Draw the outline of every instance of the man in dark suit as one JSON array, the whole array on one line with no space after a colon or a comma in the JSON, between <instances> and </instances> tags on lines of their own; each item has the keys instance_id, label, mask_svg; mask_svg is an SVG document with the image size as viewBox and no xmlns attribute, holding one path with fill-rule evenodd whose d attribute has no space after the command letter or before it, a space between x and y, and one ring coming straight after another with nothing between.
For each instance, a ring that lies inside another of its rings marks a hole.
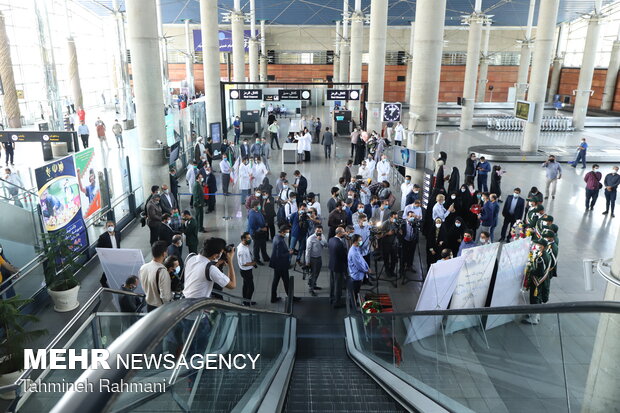
<instances>
[{"instance_id":1,"label":"man in dark suit","mask_svg":"<svg viewBox=\"0 0 620 413\"><path fill-rule=\"evenodd\" d=\"M523 217L525 205L525 200L520 195L521 191L520 188L515 188L513 194L507 197L502 212L504 219L501 231L500 240L506 239L508 243L510 240L510 230L516 221L522 219ZM508 229L508 234L505 233Z\"/></svg>"},{"instance_id":2,"label":"man in dark suit","mask_svg":"<svg viewBox=\"0 0 620 413\"><path fill-rule=\"evenodd\" d=\"M271 289L271 303L275 303L281 300L281 298L277 296L277 288L281 278L282 281L288 296L289 292L289 275L290 257L294 251L289 249L287 240L289 236L291 227L287 224L279 226L279 232L273 240L273 249L270 259L269 266L274 269L273 279ZM293 297L293 301L300 301L299 297Z\"/></svg>"},{"instance_id":3,"label":"man in dark suit","mask_svg":"<svg viewBox=\"0 0 620 413\"><path fill-rule=\"evenodd\" d=\"M305 201L307 190L308 182L307 184L307 179L303 176L299 170L294 171L295 182L293 185L297 194L297 201L298 205Z\"/></svg>"},{"instance_id":4,"label":"man in dark suit","mask_svg":"<svg viewBox=\"0 0 620 413\"><path fill-rule=\"evenodd\" d=\"M345 178L345 184L347 184L350 182L352 175L351 168L353 164L353 162L352 160L348 160L345 167L343 171L342 177Z\"/></svg>"},{"instance_id":5,"label":"man in dark suit","mask_svg":"<svg viewBox=\"0 0 620 413\"><path fill-rule=\"evenodd\" d=\"M207 209L207 213L211 212L215 210L216 198L215 194L217 191L217 181L215 176L213 173L211 168L209 167L206 172L207 172L206 179L205 181L208 187L208 192L213 195L209 195L209 199L206 202Z\"/></svg>"},{"instance_id":6,"label":"man in dark suit","mask_svg":"<svg viewBox=\"0 0 620 413\"><path fill-rule=\"evenodd\" d=\"M165 241L169 246L172 242L172 237L176 234L174 230L170 227L170 222L171 218L169 214L164 213L162 216L162 220L159 224L158 231L158 240Z\"/></svg>"},{"instance_id":7,"label":"man in dark suit","mask_svg":"<svg viewBox=\"0 0 620 413\"><path fill-rule=\"evenodd\" d=\"M171 194L167 184L163 184L161 188L162 188L162 192L160 200L160 205L163 213L171 214L172 209L177 209L178 205L176 200L173 194Z\"/></svg>"},{"instance_id":8,"label":"man in dark suit","mask_svg":"<svg viewBox=\"0 0 620 413\"><path fill-rule=\"evenodd\" d=\"M105 226L106 232L102 233L98 239L97 248L121 248L121 236L120 232L116 231L114 221L108 220ZM108 284L106 275L107 274L103 273L100 279L101 286L105 288L109 288L109 284Z\"/></svg>"},{"instance_id":9,"label":"man in dark suit","mask_svg":"<svg viewBox=\"0 0 620 413\"><path fill-rule=\"evenodd\" d=\"M197 219L193 218L189 210L184 210L182 214L182 219L184 223L184 227L183 232L186 238L186 242L188 249L189 253L193 253L197 254L198 252L199 239L198 238L198 226Z\"/></svg>"},{"instance_id":10,"label":"man in dark suit","mask_svg":"<svg viewBox=\"0 0 620 413\"><path fill-rule=\"evenodd\" d=\"M170 170L170 191L174 198L178 206L179 197L178 196L178 190L180 186L178 182L178 179L176 175L177 170L173 168L173 169Z\"/></svg>"},{"instance_id":11,"label":"man in dark suit","mask_svg":"<svg viewBox=\"0 0 620 413\"><path fill-rule=\"evenodd\" d=\"M240 146L240 150L241 158L243 159L248 158L251 156L250 153L251 146L250 148L249 142L247 138L245 138Z\"/></svg>"},{"instance_id":12,"label":"man in dark suit","mask_svg":"<svg viewBox=\"0 0 620 413\"><path fill-rule=\"evenodd\" d=\"M347 248L345 238L345 230L340 227L336 229L335 236L329 239L328 245L329 257L330 281L330 303L334 308L338 308L342 307L342 290L345 281L348 261L347 254Z\"/></svg>"}]
</instances>

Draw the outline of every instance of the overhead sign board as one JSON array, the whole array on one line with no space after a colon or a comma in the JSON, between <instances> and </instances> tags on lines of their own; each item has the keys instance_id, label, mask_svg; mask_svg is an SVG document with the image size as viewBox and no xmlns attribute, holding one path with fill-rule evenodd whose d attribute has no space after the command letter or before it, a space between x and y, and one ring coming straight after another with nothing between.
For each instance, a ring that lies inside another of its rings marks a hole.
<instances>
[{"instance_id":1,"label":"overhead sign board","mask_svg":"<svg viewBox=\"0 0 620 413\"><path fill-rule=\"evenodd\" d=\"M384 102L382 105L382 122L397 122L401 120L402 104L398 102L390 103Z\"/></svg>"},{"instance_id":2,"label":"overhead sign board","mask_svg":"<svg viewBox=\"0 0 620 413\"><path fill-rule=\"evenodd\" d=\"M327 92L327 100L360 100L360 93L358 89L350 90L328 89Z\"/></svg>"},{"instance_id":3,"label":"overhead sign board","mask_svg":"<svg viewBox=\"0 0 620 413\"><path fill-rule=\"evenodd\" d=\"M0 142L7 142L10 140L16 142L73 142L75 132L67 131L14 131L6 130L4 131L0 131Z\"/></svg>"},{"instance_id":4,"label":"overhead sign board","mask_svg":"<svg viewBox=\"0 0 620 413\"><path fill-rule=\"evenodd\" d=\"M262 100L262 90L258 89L229 89L229 95L230 99L235 100Z\"/></svg>"},{"instance_id":5,"label":"overhead sign board","mask_svg":"<svg viewBox=\"0 0 620 413\"><path fill-rule=\"evenodd\" d=\"M279 89L278 91L279 101L286 100L311 100L311 91L302 89Z\"/></svg>"},{"instance_id":6,"label":"overhead sign board","mask_svg":"<svg viewBox=\"0 0 620 413\"><path fill-rule=\"evenodd\" d=\"M264 95L263 96L263 100L266 101L279 101L279 96L274 94L266 94Z\"/></svg>"}]
</instances>

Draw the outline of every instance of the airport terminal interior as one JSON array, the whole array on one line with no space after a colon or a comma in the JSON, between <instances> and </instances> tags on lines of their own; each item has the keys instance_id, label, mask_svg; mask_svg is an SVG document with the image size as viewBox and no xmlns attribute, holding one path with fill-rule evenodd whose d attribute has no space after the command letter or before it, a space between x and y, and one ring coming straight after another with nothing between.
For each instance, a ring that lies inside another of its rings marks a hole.
<instances>
[{"instance_id":1,"label":"airport terminal interior","mask_svg":"<svg viewBox=\"0 0 620 413\"><path fill-rule=\"evenodd\" d=\"M620 177L620 0L0 0L0 411L19 412L620 412L620 246L615 206ZM89 357L104 353L108 369Z\"/></svg>"}]
</instances>

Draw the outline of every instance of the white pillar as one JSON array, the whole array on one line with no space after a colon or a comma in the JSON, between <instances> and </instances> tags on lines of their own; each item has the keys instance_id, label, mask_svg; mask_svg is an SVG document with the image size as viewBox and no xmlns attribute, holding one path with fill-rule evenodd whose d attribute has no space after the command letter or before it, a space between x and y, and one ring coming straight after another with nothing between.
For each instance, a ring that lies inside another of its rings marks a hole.
<instances>
[{"instance_id":1,"label":"white pillar","mask_svg":"<svg viewBox=\"0 0 620 413\"><path fill-rule=\"evenodd\" d=\"M169 81L168 60L167 45L167 41L164 35L163 28L163 23L161 5L161 0L157 0L156 3L157 16L158 32L160 51L160 56L162 68L162 88L164 99L166 105L171 105L171 96L168 85Z\"/></svg>"},{"instance_id":2,"label":"white pillar","mask_svg":"<svg viewBox=\"0 0 620 413\"><path fill-rule=\"evenodd\" d=\"M530 0L526 31L524 39L520 41L521 44L519 70L518 68L516 91L516 99L521 100L525 100L528 88L528 79L531 61L531 54L532 36L531 36L536 0Z\"/></svg>"},{"instance_id":3,"label":"white pillar","mask_svg":"<svg viewBox=\"0 0 620 413\"><path fill-rule=\"evenodd\" d=\"M601 109L608 111L612 109L615 93L619 68L620 70L620 40L616 40L613 44L610 60L608 67L602 100Z\"/></svg>"},{"instance_id":4,"label":"white pillar","mask_svg":"<svg viewBox=\"0 0 620 413\"><path fill-rule=\"evenodd\" d=\"M11 59L9 38L7 34L4 14L0 10L0 79L2 79L4 92L2 98L3 107L9 128L22 128L21 115L15 83L12 60Z\"/></svg>"},{"instance_id":5,"label":"white pillar","mask_svg":"<svg viewBox=\"0 0 620 413\"><path fill-rule=\"evenodd\" d=\"M481 11L481 0L476 0L474 12L468 17L469 29L468 46L467 50L466 67L464 81L463 96L465 103L461 110L460 129L466 130L472 128L475 102L478 71L480 56L480 51L482 31L482 26L484 22L484 16Z\"/></svg>"},{"instance_id":6,"label":"white pillar","mask_svg":"<svg viewBox=\"0 0 620 413\"><path fill-rule=\"evenodd\" d=\"M200 0L200 13L202 42L203 58L203 69L206 117L208 123L222 122L221 109L220 86L220 62L218 22L218 17L217 0Z\"/></svg>"},{"instance_id":7,"label":"white pillar","mask_svg":"<svg viewBox=\"0 0 620 413\"><path fill-rule=\"evenodd\" d=\"M113 0L113 10L116 26L117 43L116 60L116 69L118 84L118 92L120 111L120 115L123 120L135 120L135 115L132 99L132 93L129 75L128 61L126 52L128 48L126 38L124 18L120 10L120 5L119 0Z\"/></svg>"},{"instance_id":8,"label":"white pillar","mask_svg":"<svg viewBox=\"0 0 620 413\"><path fill-rule=\"evenodd\" d=\"M340 21L336 21L336 29L335 33L336 37L335 50L333 64L333 82L338 83L340 80L339 76L340 72L340 43L341 45L340 38L341 34L340 33Z\"/></svg>"},{"instance_id":9,"label":"white pillar","mask_svg":"<svg viewBox=\"0 0 620 413\"><path fill-rule=\"evenodd\" d=\"M255 11L255 0L250 0L250 13L251 33L251 37L249 45L249 78L250 82L258 82L259 78L259 70L258 63L259 65L258 50L258 40L256 36Z\"/></svg>"},{"instance_id":10,"label":"white pillar","mask_svg":"<svg viewBox=\"0 0 620 413\"><path fill-rule=\"evenodd\" d=\"M535 152L538 148L538 140L544 108L549 72L549 67L553 51L555 24L557 17L559 4L559 0L546 0L541 2L539 9L537 30L530 79L530 86L527 99L535 104L535 110L533 122L526 122L523 135L523 139L521 147L521 152Z\"/></svg>"},{"instance_id":11,"label":"white pillar","mask_svg":"<svg viewBox=\"0 0 620 413\"><path fill-rule=\"evenodd\" d=\"M573 125L576 130L583 130L585 123L590 96L595 65L602 18L601 13L602 0L595 0L595 5L594 10L591 14L587 32L583 58L580 71L578 87L577 87L574 107L573 112Z\"/></svg>"},{"instance_id":12,"label":"white pillar","mask_svg":"<svg viewBox=\"0 0 620 413\"><path fill-rule=\"evenodd\" d=\"M194 62L191 38L190 23L190 19L185 19L184 22L185 29L186 51L185 59L186 71L186 80L189 90L188 95L192 97L195 93L194 76L194 70L193 66Z\"/></svg>"},{"instance_id":13,"label":"white pillar","mask_svg":"<svg viewBox=\"0 0 620 413\"><path fill-rule=\"evenodd\" d=\"M244 38L244 16L240 6L240 0L235 0L234 5L234 9L231 15L232 36L233 70L233 81L238 82L245 82L245 61Z\"/></svg>"},{"instance_id":14,"label":"white pillar","mask_svg":"<svg viewBox=\"0 0 620 413\"><path fill-rule=\"evenodd\" d=\"M264 20L260 22L260 32L261 30L260 45L261 48L260 53L260 81L266 82L268 78L268 69L267 52L265 44L265 35L266 37L265 28L265 22Z\"/></svg>"},{"instance_id":15,"label":"white pillar","mask_svg":"<svg viewBox=\"0 0 620 413\"><path fill-rule=\"evenodd\" d=\"M349 80L352 83L360 83L362 80L362 52L363 30L363 22L364 16L361 7L361 0L355 0L355 10L352 16L351 33L350 65ZM356 101L350 101L348 104L352 111L352 116L359 125L360 113L360 100ZM359 89L359 85L354 87Z\"/></svg>"},{"instance_id":16,"label":"white pillar","mask_svg":"<svg viewBox=\"0 0 620 413\"><path fill-rule=\"evenodd\" d=\"M367 130L380 132L382 124L382 116L379 112L384 98L384 85L385 63L387 31L388 0L371 0L370 28L369 41L369 50L370 54L368 68L368 103Z\"/></svg>"},{"instance_id":17,"label":"white pillar","mask_svg":"<svg viewBox=\"0 0 620 413\"><path fill-rule=\"evenodd\" d=\"M83 107L83 99L82 90L79 73L79 69L77 53L75 43L74 37L68 37L68 55L69 57L68 62L69 76L68 76L71 89L72 93L73 101L76 108Z\"/></svg>"},{"instance_id":18,"label":"white pillar","mask_svg":"<svg viewBox=\"0 0 620 413\"><path fill-rule=\"evenodd\" d=\"M340 66L339 79L341 83L345 83L349 82L350 51L348 33L348 23L349 17L348 4L348 0L344 0L343 13L342 32L340 50Z\"/></svg>"},{"instance_id":19,"label":"white pillar","mask_svg":"<svg viewBox=\"0 0 620 413\"><path fill-rule=\"evenodd\" d=\"M411 22L410 36L409 53L407 59L407 66L405 90L405 102L409 102L410 100L411 85L412 73L412 61L413 51L414 37L415 23Z\"/></svg>"},{"instance_id":20,"label":"white pillar","mask_svg":"<svg viewBox=\"0 0 620 413\"><path fill-rule=\"evenodd\" d=\"M491 29L491 24L489 20L485 26L486 28L484 35L483 45L480 60L479 77L477 91L477 95L476 102L484 102L485 100L486 93L488 81L488 71L490 59L489 54L489 44Z\"/></svg>"},{"instance_id":21,"label":"white pillar","mask_svg":"<svg viewBox=\"0 0 620 413\"><path fill-rule=\"evenodd\" d=\"M139 2L131 1L126 2L128 44L131 52L131 59L136 106L136 115L138 127L138 135L141 152L140 160L143 192L146 199L152 185L166 183L169 178L162 150L155 140L165 138L165 130L164 113L162 109L164 104L160 86L162 82L162 75L160 62L155 0L143 0Z\"/></svg>"},{"instance_id":22,"label":"white pillar","mask_svg":"<svg viewBox=\"0 0 620 413\"><path fill-rule=\"evenodd\" d=\"M412 71L415 75L411 81L411 93L408 130L412 132L418 132L422 134L407 139L407 147L416 150L417 170L407 169L407 174L412 176L413 182L421 185L425 167L429 167L434 150L434 138L433 134L436 130L437 112L443 47L444 25L446 10L446 0L416 0L416 21L414 38Z\"/></svg>"},{"instance_id":23,"label":"white pillar","mask_svg":"<svg viewBox=\"0 0 620 413\"><path fill-rule=\"evenodd\" d=\"M556 45L555 57L552 66L552 71L549 86L549 90L546 102L553 103L555 95L557 94L559 88L561 72L563 66L564 56L566 46L568 27L568 23L561 23L558 28L558 39Z\"/></svg>"}]
</instances>

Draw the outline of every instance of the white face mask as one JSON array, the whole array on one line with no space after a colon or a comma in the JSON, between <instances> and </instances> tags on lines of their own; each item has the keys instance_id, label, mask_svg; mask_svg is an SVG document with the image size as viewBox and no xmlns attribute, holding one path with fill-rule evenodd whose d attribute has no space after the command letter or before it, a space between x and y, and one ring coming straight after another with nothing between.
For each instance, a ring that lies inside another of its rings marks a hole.
<instances>
[{"instance_id":1,"label":"white face mask","mask_svg":"<svg viewBox=\"0 0 620 413\"><path fill-rule=\"evenodd\" d=\"M461 227L462 224L457 222L456 224L455 222L455 225L457 228Z\"/></svg>"},{"instance_id":2,"label":"white face mask","mask_svg":"<svg viewBox=\"0 0 620 413\"><path fill-rule=\"evenodd\" d=\"M114 232L115 228L114 226L108 226L107 229L107 231L111 233Z\"/></svg>"},{"instance_id":3,"label":"white face mask","mask_svg":"<svg viewBox=\"0 0 620 413\"><path fill-rule=\"evenodd\" d=\"M486 244L488 243L488 239L486 239L480 238L480 243L482 244Z\"/></svg>"},{"instance_id":4,"label":"white face mask","mask_svg":"<svg viewBox=\"0 0 620 413\"><path fill-rule=\"evenodd\" d=\"M514 196L515 197L519 197L520 195L520 193L516 193L515 191Z\"/></svg>"},{"instance_id":5,"label":"white face mask","mask_svg":"<svg viewBox=\"0 0 620 413\"><path fill-rule=\"evenodd\" d=\"M289 234L288 232L284 234L284 238L288 238L290 234L290 232Z\"/></svg>"},{"instance_id":6,"label":"white face mask","mask_svg":"<svg viewBox=\"0 0 620 413\"><path fill-rule=\"evenodd\" d=\"M440 228L442 224L441 223L437 223L435 224L436 228Z\"/></svg>"},{"instance_id":7,"label":"white face mask","mask_svg":"<svg viewBox=\"0 0 620 413\"><path fill-rule=\"evenodd\" d=\"M456 195L451 195L451 199L456 199Z\"/></svg>"},{"instance_id":8,"label":"white face mask","mask_svg":"<svg viewBox=\"0 0 620 413\"><path fill-rule=\"evenodd\" d=\"M256 197L260 197L261 193L260 195L260 192L256 192L255 195Z\"/></svg>"}]
</instances>

